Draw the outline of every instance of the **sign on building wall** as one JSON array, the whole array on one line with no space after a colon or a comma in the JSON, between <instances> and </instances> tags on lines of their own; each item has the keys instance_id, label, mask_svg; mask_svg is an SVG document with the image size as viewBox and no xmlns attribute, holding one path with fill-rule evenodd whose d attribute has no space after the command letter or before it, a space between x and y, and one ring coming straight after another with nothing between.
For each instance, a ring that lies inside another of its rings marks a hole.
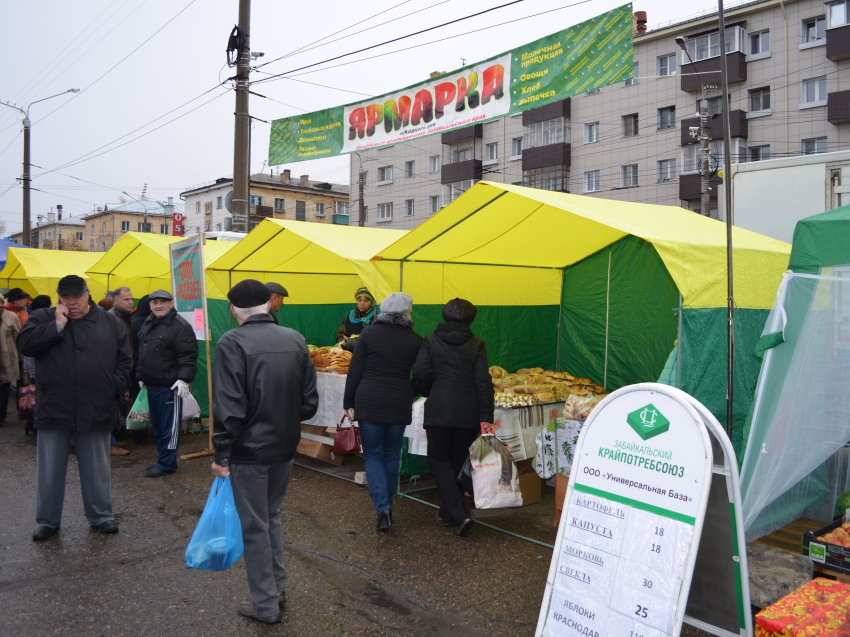
<instances>
[{"instance_id":1,"label":"sign on building wall","mask_svg":"<svg viewBox=\"0 0 850 637\"><path fill-rule=\"evenodd\" d=\"M421 138L535 108L630 78L633 71L633 22L632 5L628 4L502 54L398 91L355 103L273 121L269 149L269 165L276 165L344 154Z\"/></svg>"},{"instance_id":2,"label":"sign on building wall","mask_svg":"<svg viewBox=\"0 0 850 637\"><path fill-rule=\"evenodd\" d=\"M183 213L174 212L172 216L172 236L183 236L184 232L184 217Z\"/></svg>"}]
</instances>

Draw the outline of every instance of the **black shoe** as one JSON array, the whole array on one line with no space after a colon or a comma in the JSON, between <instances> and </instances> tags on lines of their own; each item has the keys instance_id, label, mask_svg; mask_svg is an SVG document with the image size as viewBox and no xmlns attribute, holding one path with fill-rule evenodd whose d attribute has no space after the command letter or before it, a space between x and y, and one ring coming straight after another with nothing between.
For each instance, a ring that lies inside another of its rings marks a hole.
<instances>
[{"instance_id":1,"label":"black shoe","mask_svg":"<svg viewBox=\"0 0 850 637\"><path fill-rule=\"evenodd\" d=\"M157 464L155 463L153 464L151 464L146 467L146 471L149 470L156 468Z\"/></svg>"},{"instance_id":2,"label":"black shoe","mask_svg":"<svg viewBox=\"0 0 850 637\"><path fill-rule=\"evenodd\" d=\"M145 477L154 478L169 475L172 473L160 471L155 464L152 468L148 468L144 473Z\"/></svg>"},{"instance_id":3,"label":"black shoe","mask_svg":"<svg viewBox=\"0 0 850 637\"><path fill-rule=\"evenodd\" d=\"M41 525L34 530L32 537L33 541L43 541L48 539L54 535L59 529L59 527L55 527L57 528Z\"/></svg>"},{"instance_id":4,"label":"black shoe","mask_svg":"<svg viewBox=\"0 0 850 637\"><path fill-rule=\"evenodd\" d=\"M96 526L92 525L92 529L104 534L113 534L118 533L119 529L117 523L113 520L108 520Z\"/></svg>"},{"instance_id":5,"label":"black shoe","mask_svg":"<svg viewBox=\"0 0 850 637\"><path fill-rule=\"evenodd\" d=\"M376 531L387 531L392 525L389 509L388 509L378 514L376 526Z\"/></svg>"},{"instance_id":6,"label":"black shoe","mask_svg":"<svg viewBox=\"0 0 850 637\"><path fill-rule=\"evenodd\" d=\"M452 522L448 522L444 520L441 516L440 512L438 511L435 516L438 522L439 522L445 527L450 527L455 526Z\"/></svg>"},{"instance_id":7,"label":"black shoe","mask_svg":"<svg viewBox=\"0 0 850 637\"><path fill-rule=\"evenodd\" d=\"M280 592L279 595L278 603L281 607L285 604L286 598L286 592L284 591L285 592Z\"/></svg>"},{"instance_id":8,"label":"black shoe","mask_svg":"<svg viewBox=\"0 0 850 637\"><path fill-rule=\"evenodd\" d=\"M387 510L389 517L390 526L392 526L394 522L393 521L393 512L391 508L389 509L387 509Z\"/></svg>"},{"instance_id":9,"label":"black shoe","mask_svg":"<svg viewBox=\"0 0 850 637\"><path fill-rule=\"evenodd\" d=\"M243 601L238 604L237 609L239 614L246 617L254 619L267 624L275 624L281 622L281 612L271 616L260 616L255 613L254 606L252 601Z\"/></svg>"},{"instance_id":10,"label":"black shoe","mask_svg":"<svg viewBox=\"0 0 850 637\"><path fill-rule=\"evenodd\" d=\"M463 522L457 525L456 530L456 534L459 536L463 535L473 524L473 520L470 518L466 518Z\"/></svg>"}]
</instances>

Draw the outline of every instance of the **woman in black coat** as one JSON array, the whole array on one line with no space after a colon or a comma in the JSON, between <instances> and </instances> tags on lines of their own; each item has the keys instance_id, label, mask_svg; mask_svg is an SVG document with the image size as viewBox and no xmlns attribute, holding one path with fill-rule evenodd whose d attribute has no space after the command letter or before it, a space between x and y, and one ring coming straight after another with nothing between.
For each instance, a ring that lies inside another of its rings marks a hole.
<instances>
[{"instance_id":1,"label":"woman in black coat","mask_svg":"<svg viewBox=\"0 0 850 637\"><path fill-rule=\"evenodd\" d=\"M472 334L470 325L478 312L473 304L463 299L454 299L445 305L442 315L445 322L438 325L434 333L425 338L414 366L414 377L418 390L427 397L424 412L424 426L427 438L427 456L443 502L436 519L446 526L455 526L458 536L468 529L473 521L463 499L463 490L456 480L469 453L469 448L480 433L482 423L491 425L494 418L494 390L489 372L485 342Z\"/></svg>"},{"instance_id":2,"label":"woman in black coat","mask_svg":"<svg viewBox=\"0 0 850 637\"><path fill-rule=\"evenodd\" d=\"M347 375L343 406L353 420L358 419L362 449L369 490L378 514L376 529L383 532L392 526L392 502L398 478L400 455L405 427L411 423L414 392L411 382L411 371L423 339L413 331L410 316L413 298L403 293L396 293L388 296L382 304L382 312L378 314L371 326L363 331L357 342Z\"/></svg>"}]
</instances>

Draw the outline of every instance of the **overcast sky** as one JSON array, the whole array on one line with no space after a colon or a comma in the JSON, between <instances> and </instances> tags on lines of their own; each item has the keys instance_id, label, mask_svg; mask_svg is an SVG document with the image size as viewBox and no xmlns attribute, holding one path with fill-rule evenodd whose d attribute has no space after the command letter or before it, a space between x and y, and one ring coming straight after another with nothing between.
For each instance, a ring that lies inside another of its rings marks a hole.
<instances>
[{"instance_id":1,"label":"overcast sky","mask_svg":"<svg viewBox=\"0 0 850 637\"><path fill-rule=\"evenodd\" d=\"M238 0L43 0L1 4L7 59L0 77L0 101L21 105L77 87L81 93L61 95L32 107L32 156L33 176L32 219L59 203L74 216L88 214L96 206L118 201L122 190L140 198L146 183L148 198L161 200L194 186L232 175L234 93L220 84L234 73L225 66L227 38L237 19ZM561 29L620 5L616 0L524 0L519 3L363 53L299 72L297 78L265 82L252 89L270 99L251 96L250 114L265 121L355 101L425 80L431 71L448 71L509 49ZM504 4L498 0L376 0L367 3L338 0L295 2L253 0L251 49L264 54L261 64L303 48L315 47L273 62L251 76L254 81L269 73L286 72ZM9 234L21 229L21 187L14 182L22 172L21 114L3 105L0 111L0 215ZM649 29L716 10L716 3L704 0L641 0L633 9L648 11ZM292 164L292 173L339 183L348 183L348 158L344 156ZM260 172L267 157L269 125L254 122L251 171ZM465 35L403 51L399 49L461 34ZM339 66L335 65L389 52L393 54ZM508 22L473 34L467 32Z\"/></svg>"}]
</instances>

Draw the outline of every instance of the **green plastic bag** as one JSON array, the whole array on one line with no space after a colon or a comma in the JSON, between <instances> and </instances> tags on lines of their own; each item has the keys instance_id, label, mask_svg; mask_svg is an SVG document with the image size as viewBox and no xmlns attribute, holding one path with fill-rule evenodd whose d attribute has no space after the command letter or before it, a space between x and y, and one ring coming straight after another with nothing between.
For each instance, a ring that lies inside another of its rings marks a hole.
<instances>
[{"instance_id":1,"label":"green plastic bag","mask_svg":"<svg viewBox=\"0 0 850 637\"><path fill-rule=\"evenodd\" d=\"M129 430L143 430L151 428L149 403L148 400L147 389L143 387L140 392L129 413L126 419L126 428Z\"/></svg>"}]
</instances>

